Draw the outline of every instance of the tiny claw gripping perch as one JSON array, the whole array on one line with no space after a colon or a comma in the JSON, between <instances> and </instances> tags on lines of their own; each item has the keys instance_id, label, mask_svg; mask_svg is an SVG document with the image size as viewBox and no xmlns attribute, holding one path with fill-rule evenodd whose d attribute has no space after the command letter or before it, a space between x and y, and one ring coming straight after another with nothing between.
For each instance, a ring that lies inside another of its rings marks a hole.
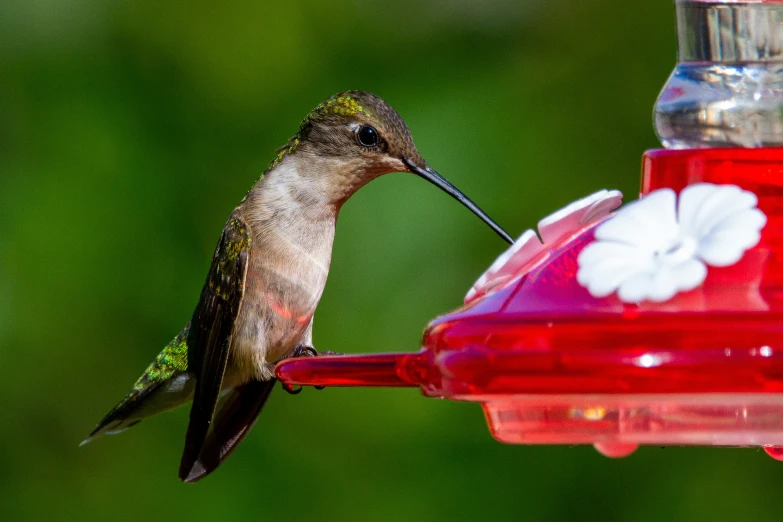
<instances>
[{"instance_id":1,"label":"tiny claw gripping perch","mask_svg":"<svg viewBox=\"0 0 783 522\"><path fill-rule=\"evenodd\" d=\"M314 347L307 345L299 344L291 353L289 359L302 358L308 358L328 356L339 356L345 354L332 351L324 351L319 353ZM288 393L294 395L299 394L302 390L302 386L294 387L294 384L285 381L281 381L284 390ZM326 387L322 385L314 385L314 389L321 390Z\"/></svg>"},{"instance_id":2,"label":"tiny claw gripping perch","mask_svg":"<svg viewBox=\"0 0 783 522\"><path fill-rule=\"evenodd\" d=\"M288 383L283 382L281 383L283 390L292 395L296 395L302 392L302 387L300 386L295 388L294 386Z\"/></svg>"},{"instance_id":3,"label":"tiny claw gripping perch","mask_svg":"<svg viewBox=\"0 0 783 522\"><path fill-rule=\"evenodd\" d=\"M301 344L296 346L291 353L290 358L311 357L315 357L319 354L314 347ZM302 386L296 387L290 383L281 382L284 391L292 395L296 395L302 392Z\"/></svg>"},{"instance_id":4,"label":"tiny claw gripping perch","mask_svg":"<svg viewBox=\"0 0 783 522\"><path fill-rule=\"evenodd\" d=\"M299 344L301 345L297 345L291 353L291 358L306 357L314 357L318 356L318 352L314 347L307 345Z\"/></svg>"}]
</instances>

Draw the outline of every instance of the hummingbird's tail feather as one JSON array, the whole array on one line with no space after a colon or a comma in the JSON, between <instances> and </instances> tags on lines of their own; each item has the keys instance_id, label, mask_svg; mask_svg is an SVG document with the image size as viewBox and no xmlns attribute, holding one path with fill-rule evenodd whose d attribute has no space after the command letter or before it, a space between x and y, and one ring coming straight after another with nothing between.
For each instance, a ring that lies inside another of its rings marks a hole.
<instances>
[{"instance_id":1,"label":"hummingbird's tail feather","mask_svg":"<svg viewBox=\"0 0 783 522\"><path fill-rule=\"evenodd\" d=\"M189 329L189 324L177 337L165 347L134 385L132 389L101 421L85 440L81 442L81 446L105 434L114 434L125 430L149 416L181 406L192 399L195 386L195 376L187 371L187 336Z\"/></svg>"},{"instance_id":2,"label":"hummingbird's tail feather","mask_svg":"<svg viewBox=\"0 0 783 522\"><path fill-rule=\"evenodd\" d=\"M265 381L255 380L234 388L222 397L212 423L211 429L205 441L202 449L196 461L189 467L181 467L179 477L185 482L196 482L215 470L231 453L244 438L254 425L276 383L275 379Z\"/></svg>"},{"instance_id":3,"label":"hummingbird's tail feather","mask_svg":"<svg viewBox=\"0 0 783 522\"><path fill-rule=\"evenodd\" d=\"M195 386L193 374L181 373L164 382L157 383L139 392L132 391L105 416L87 438L81 442L80 447L105 434L117 434L137 424L147 417L173 409L183 405L191 400Z\"/></svg>"}]
</instances>

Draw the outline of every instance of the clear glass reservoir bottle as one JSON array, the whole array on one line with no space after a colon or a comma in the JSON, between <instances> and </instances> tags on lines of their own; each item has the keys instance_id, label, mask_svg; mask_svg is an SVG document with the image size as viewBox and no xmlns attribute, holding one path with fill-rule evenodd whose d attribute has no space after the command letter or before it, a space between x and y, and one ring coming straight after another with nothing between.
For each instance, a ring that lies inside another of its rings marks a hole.
<instances>
[{"instance_id":1,"label":"clear glass reservoir bottle","mask_svg":"<svg viewBox=\"0 0 783 522\"><path fill-rule=\"evenodd\" d=\"M783 0L706 1L702 0L676 0L678 47L678 62L654 107L655 131L666 148L756 147L783 146Z\"/></svg>"}]
</instances>

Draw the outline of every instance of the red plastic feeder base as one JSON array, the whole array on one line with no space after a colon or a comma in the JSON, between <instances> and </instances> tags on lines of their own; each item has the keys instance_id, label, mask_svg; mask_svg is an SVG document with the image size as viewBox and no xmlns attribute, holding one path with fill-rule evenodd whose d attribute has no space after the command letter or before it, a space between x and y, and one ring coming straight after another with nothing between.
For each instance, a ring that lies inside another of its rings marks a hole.
<instances>
[{"instance_id":1,"label":"red plastic feeder base","mask_svg":"<svg viewBox=\"0 0 783 522\"><path fill-rule=\"evenodd\" d=\"M288 384L340 386L419 386L426 396L482 403L492 435L499 441L517 444L592 444L607 457L627 456L640 444L671 445L762 446L774 459L783 460L783 397L783 233L783 148L747 149L656 150L645 153L642 196L660 188L670 188L677 192L696 183L735 185L758 196L758 207L767 217L759 242L729 266L710 267L701 285L662 301L623 302L616 293L596 298L577 280L580 252L595 240L595 231L607 218L567 232L548 242L523 264L505 260L514 270L470 296L468 304L431 322L425 331L421 353L347 356L282 361L277 368L278 377Z\"/></svg>"}]
</instances>

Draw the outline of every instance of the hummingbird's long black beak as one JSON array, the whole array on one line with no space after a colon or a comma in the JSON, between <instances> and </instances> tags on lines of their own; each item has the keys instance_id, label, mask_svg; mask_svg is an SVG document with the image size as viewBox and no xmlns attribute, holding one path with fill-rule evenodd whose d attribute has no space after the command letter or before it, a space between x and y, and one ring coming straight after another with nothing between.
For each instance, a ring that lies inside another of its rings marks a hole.
<instances>
[{"instance_id":1,"label":"hummingbird's long black beak","mask_svg":"<svg viewBox=\"0 0 783 522\"><path fill-rule=\"evenodd\" d=\"M427 180L444 191L470 210L475 214L491 228L502 238L510 244L514 243L513 239L481 209L459 190L429 166L421 167L412 162L409 158L403 157L402 161L411 172Z\"/></svg>"}]
</instances>

